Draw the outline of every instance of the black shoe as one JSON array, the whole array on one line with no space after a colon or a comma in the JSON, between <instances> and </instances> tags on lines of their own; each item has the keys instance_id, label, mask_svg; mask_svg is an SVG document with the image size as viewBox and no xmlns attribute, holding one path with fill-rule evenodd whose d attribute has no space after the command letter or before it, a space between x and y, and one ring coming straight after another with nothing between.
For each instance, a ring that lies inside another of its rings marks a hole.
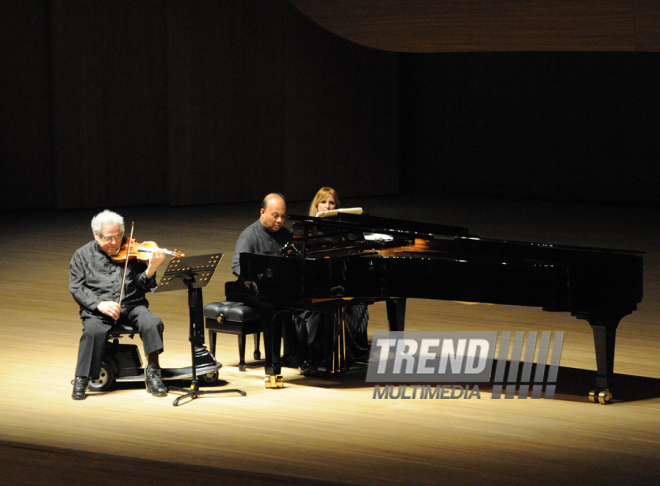
<instances>
[{"instance_id":1,"label":"black shoe","mask_svg":"<svg viewBox=\"0 0 660 486\"><path fill-rule=\"evenodd\" d=\"M160 374L160 369L154 368L147 368L145 371L145 378L146 390L154 396L158 397L162 397L167 396L167 389L161 379Z\"/></svg>"},{"instance_id":2,"label":"black shoe","mask_svg":"<svg viewBox=\"0 0 660 486\"><path fill-rule=\"evenodd\" d=\"M300 367L300 371L303 376L312 376L318 373L318 368L314 363L310 361L304 360L301 365Z\"/></svg>"},{"instance_id":3,"label":"black shoe","mask_svg":"<svg viewBox=\"0 0 660 486\"><path fill-rule=\"evenodd\" d=\"M76 376L73 383L73 387L72 398L75 400L81 400L86 398L85 392L89 381L89 377Z\"/></svg>"},{"instance_id":4,"label":"black shoe","mask_svg":"<svg viewBox=\"0 0 660 486\"><path fill-rule=\"evenodd\" d=\"M299 366L299 360L296 358L292 356L285 354L281 356L280 361L281 366L291 368L298 368Z\"/></svg>"}]
</instances>

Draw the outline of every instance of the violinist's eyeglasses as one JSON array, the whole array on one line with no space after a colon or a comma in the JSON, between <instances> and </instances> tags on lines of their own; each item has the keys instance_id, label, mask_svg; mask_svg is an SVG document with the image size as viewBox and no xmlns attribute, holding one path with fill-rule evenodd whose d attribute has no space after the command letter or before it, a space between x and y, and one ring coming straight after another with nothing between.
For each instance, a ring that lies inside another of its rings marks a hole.
<instances>
[{"instance_id":1,"label":"violinist's eyeglasses","mask_svg":"<svg viewBox=\"0 0 660 486\"><path fill-rule=\"evenodd\" d=\"M109 242L114 241L114 240L121 241L123 237L123 233L122 235L108 236L101 236L101 237L105 242Z\"/></svg>"}]
</instances>

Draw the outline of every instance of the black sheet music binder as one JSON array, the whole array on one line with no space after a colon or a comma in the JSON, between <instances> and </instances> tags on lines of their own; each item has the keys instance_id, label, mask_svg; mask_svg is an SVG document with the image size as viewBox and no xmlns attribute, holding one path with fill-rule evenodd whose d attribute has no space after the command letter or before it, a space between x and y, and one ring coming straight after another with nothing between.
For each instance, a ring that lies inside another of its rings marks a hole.
<instances>
[{"instance_id":1,"label":"black sheet music binder","mask_svg":"<svg viewBox=\"0 0 660 486\"><path fill-rule=\"evenodd\" d=\"M176 290L187 290L190 288L201 288L207 285L223 255L222 253L215 253L213 254L172 258L160 281L157 292Z\"/></svg>"}]
</instances>

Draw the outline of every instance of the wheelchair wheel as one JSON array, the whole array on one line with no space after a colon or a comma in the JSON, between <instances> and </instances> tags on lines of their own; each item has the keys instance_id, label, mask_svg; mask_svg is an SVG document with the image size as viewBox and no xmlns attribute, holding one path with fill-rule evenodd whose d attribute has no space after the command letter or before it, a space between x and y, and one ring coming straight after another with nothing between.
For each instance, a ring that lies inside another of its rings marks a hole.
<instances>
[{"instance_id":1,"label":"wheelchair wheel","mask_svg":"<svg viewBox=\"0 0 660 486\"><path fill-rule=\"evenodd\" d=\"M92 391L106 391L110 389L114 384L115 380L115 374L114 367L108 362L104 361L101 366L101 369L98 380L90 380L88 385L88 389Z\"/></svg>"},{"instance_id":2,"label":"wheelchair wheel","mask_svg":"<svg viewBox=\"0 0 660 486\"><path fill-rule=\"evenodd\" d=\"M206 383L213 383L217 381L219 377L219 375L218 371L214 371L203 375L202 378Z\"/></svg>"}]
</instances>

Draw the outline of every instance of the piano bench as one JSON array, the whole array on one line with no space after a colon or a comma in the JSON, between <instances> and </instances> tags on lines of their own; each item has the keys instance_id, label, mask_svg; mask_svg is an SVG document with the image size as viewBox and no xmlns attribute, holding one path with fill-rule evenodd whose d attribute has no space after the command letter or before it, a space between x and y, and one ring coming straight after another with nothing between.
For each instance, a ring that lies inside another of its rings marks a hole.
<instances>
[{"instance_id":1,"label":"piano bench","mask_svg":"<svg viewBox=\"0 0 660 486\"><path fill-rule=\"evenodd\" d=\"M239 354L240 359L238 367L240 371L245 371L246 367L245 358L246 336L249 334L254 334L254 342L255 348L254 355L254 359L258 360L262 357L259 349L260 337L262 330L262 325L259 313L254 309L239 302L234 302L224 301L222 302L214 302L206 305L204 310L205 320L205 324L208 331L210 350L211 354L215 356L216 346L216 334L221 333L234 334L238 336Z\"/></svg>"}]
</instances>

